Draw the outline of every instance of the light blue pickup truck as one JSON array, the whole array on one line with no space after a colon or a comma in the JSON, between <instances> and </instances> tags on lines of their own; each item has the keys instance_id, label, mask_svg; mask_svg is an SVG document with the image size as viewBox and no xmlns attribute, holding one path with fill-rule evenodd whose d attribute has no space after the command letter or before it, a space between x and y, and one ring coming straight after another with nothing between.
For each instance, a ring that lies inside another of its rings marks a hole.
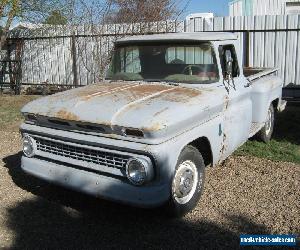
<instances>
[{"instance_id":1,"label":"light blue pickup truck","mask_svg":"<svg viewBox=\"0 0 300 250\"><path fill-rule=\"evenodd\" d=\"M268 142L272 135L274 124L274 114L284 110L286 103L281 99L283 82L276 74L276 69L242 68L238 48L237 36L230 33L175 33L155 35L134 36L117 41L110 66L103 82L41 98L26 105L22 110L25 120L21 127L23 138L23 146L22 169L28 173L45 180L95 196L141 207L153 207L164 206L173 215L180 216L192 210L199 200L204 188L205 168L219 164L250 138L255 135L263 141Z\"/></svg>"}]
</instances>

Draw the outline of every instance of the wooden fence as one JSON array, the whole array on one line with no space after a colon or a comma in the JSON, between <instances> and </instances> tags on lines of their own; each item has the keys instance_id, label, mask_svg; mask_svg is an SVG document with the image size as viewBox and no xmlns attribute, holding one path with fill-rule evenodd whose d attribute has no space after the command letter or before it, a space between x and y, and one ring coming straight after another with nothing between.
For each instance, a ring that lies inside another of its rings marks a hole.
<instances>
[{"instance_id":1,"label":"wooden fence","mask_svg":"<svg viewBox=\"0 0 300 250\"><path fill-rule=\"evenodd\" d=\"M245 65L256 67L278 67L280 76L284 79L285 85L291 84L300 85L300 15L290 15L288 16L260 16L238 17L218 17L211 19L196 18L186 22L162 22L145 24L125 25L115 25L96 27L84 26L75 28L71 27L44 27L33 29L16 30L12 32L9 39L11 44L19 44L19 46L14 46L10 55L10 60L20 61L20 84L51 84L79 86L97 82L106 63L105 59L117 37L142 33L150 34L172 32L200 32L205 31L214 32L218 31L235 32L239 34L240 42L241 56ZM7 53L1 53L0 60L6 61ZM5 81L10 82L9 76L5 76ZM100 28L101 36L97 35Z\"/></svg>"},{"instance_id":2,"label":"wooden fence","mask_svg":"<svg viewBox=\"0 0 300 250\"><path fill-rule=\"evenodd\" d=\"M126 25L109 25L92 27L88 26L72 27L63 26L59 27L43 26L32 29L19 29L12 31L9 38L9 42L13 45L9 53L3 51L0 54L0 61L8 61L7 54L12 62L21 60L20 79L19 81L21 85L46 84L76 86L81 86L97 82L101 76L104 68L107 64L107 60L109 53L113 47L113 42L118 38L130 35L139 34L153 34L171 32L183 32L183 22L169 21L144 24ZM16 77L12 77L8 73L3 79L6 84ZM17 52L15 44L21 44L21 51ZM22 55L17 59L16 54ZM0 84L1 82L1 70L0 72Z\"/></svg>"}]
</instances>

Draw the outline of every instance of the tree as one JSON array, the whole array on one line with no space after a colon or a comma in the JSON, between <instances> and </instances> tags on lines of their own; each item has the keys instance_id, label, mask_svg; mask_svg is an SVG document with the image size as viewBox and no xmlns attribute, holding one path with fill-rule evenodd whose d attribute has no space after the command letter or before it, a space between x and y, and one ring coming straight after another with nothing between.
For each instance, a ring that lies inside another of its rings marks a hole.
<instances>
[{"instance_id":1,"label":"tree","mask_svg":"<svg viewBox=\"0 0 300 250\"><path fill-rule=\"evenodd\" d=\"M111 0L112 9L111 7L111 13L108 17L108 21L111 23L131 23L148 22L152 22L163 21L173 19L178 17L180 10L178 1L174 0Z\"/></svg>"},{"instance_id":2,"label":"tree","mask_svg":"<svg viewBox=\"0 0 300 250\"><path fill-rule=\"evenodd\" d=\"M0 4L0 13L1 21L3 21L3 19L6 19L6 21L2 29L0 40L0 49L2 48L5 42L7 35L9 29L12 23L15 16L17 16L20 10L21 4L20 0L2 0L2 1Z\"/></svg>"},{"instance_id":3,"label":"tree","mask_svg":"<svg viewBox=\"0 0 300 250\"><path fill-rule=\"evenodd\" d=\"M47 17L43 23L45 24L54 25L66 25L68 20L67 21L67 17L65 17L59 10L55 10L53 11L52 11L50 15Z\"/></svg>"},{"instance_id":4,"label":"tree","mask_svg":"<svg viewBox=\"0 0 300 250\"><path fill-rule=\"evenodd\" d=\"M63 6L63 0L5 0L1 0L0 5L0 21L3 25L2 31L0 39L0 49L3 47L7 38L8 32L11 26L14 21L23 20L31 22L40 22L43 20L54 10L60 9L60 6Z\"/></svg>"},{"instance_id":5,"label":"tree","mask_svg":"<svg viewBox=\"0 0 300 250\"><path fill-rule=\"evenodd\" d=\"M73 28L80 26L85 25L85 32L93 36L93 40L90 44L89 55L86 55L87 44L81 39L76 39L76 51L77 57L89 73L95 76L98 81L102 78L108 63L110 62L113 49L113 44L116 40L129 34L145 34L153 32L148 22L171 21L177 21L186 8L190 0L91 0L87 1L83 0L69 0L67 10L69 11L68 20ZM168 22L166 26L162 23L163 29L166 32L174 31L179 22ZM107 37L102 34L113 31L115 35ZM77 33L74 29L74 34Z\"/></svg>"}]
</instances>

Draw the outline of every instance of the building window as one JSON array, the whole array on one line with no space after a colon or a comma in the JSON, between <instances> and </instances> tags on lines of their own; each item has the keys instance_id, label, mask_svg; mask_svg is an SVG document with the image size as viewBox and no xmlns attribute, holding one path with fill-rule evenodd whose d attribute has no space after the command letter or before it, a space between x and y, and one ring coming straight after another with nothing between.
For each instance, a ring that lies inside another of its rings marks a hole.
<instances>
[{"instance_id":1,"label":"building window","mask_svg":"<svg viewBox=\"0 0 300 250\"><path fill-rule=\"evenodd\" d=\"M287 2L286 5L286 14L300 14L300 1L298 2Z\"/></svg>"}]
</instances>

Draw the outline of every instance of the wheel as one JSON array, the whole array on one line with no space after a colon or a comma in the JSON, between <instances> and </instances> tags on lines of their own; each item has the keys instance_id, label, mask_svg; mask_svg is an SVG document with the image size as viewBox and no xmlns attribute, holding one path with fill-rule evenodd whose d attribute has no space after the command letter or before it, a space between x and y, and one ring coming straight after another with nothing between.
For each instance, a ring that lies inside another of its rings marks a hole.
<instances>
[{"instance_id":1,"label":"wheel","mask_svg":"<svg viewBox=\"0 0 300 250\"><path fill-rule=\"evenodd\" d=\"M257 138L262 141L266 143L268 143L271 139L273 133L274 127L274 119L275 121L274 114L274 108L272 104L271 104L268 110L267 119L267 120L264 126L257 134Z\"/></svg>"},{"instance_id":2,"label":"wheel","mask_svg":"<svg viewBox=\"0 0 300 250\"><path fill-rule=\"evenodd\" d=\"M174 175L171 186L171 196L167 206L167 210L168 214L174 217L179 217L184 215L194 209L198 202L200 198L204 188L205 172L205 166L203 158L200 152L194 147L189 145L184 148L179 157Z\"/></svg>"}]
</instances>

